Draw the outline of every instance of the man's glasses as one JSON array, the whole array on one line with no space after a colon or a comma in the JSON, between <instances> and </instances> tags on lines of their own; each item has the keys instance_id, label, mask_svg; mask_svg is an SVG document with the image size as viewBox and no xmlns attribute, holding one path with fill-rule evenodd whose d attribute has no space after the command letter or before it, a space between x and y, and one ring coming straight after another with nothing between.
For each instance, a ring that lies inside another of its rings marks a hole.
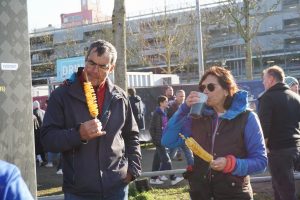
<instances>
[{"instance_id":1,"label":"man's glasses","mask_svg":"<svg viewBox=\"0 0 300 200\"><path fill-rule=\"evenodd\" d=\"M100 68L106 70L109 68L110 64L103 64L103 65L95 63L95 62L91 60L87 60L88 65L92 67L95 67Z\"/></svg>"},{"instance_id":2,"label":"man's glasses","mask_svg":"<svg viewBox=\"0 0 300 200\"><path fill-rule=\"evenodd\" d=\"M207 87L208 91L213 92L215 90L216 86L215 85L217 84L211 83L210 83L206 85L201 85L199 86L199 90L200 92L204 92L204 91Z\"/></svg>"}]
</instances>

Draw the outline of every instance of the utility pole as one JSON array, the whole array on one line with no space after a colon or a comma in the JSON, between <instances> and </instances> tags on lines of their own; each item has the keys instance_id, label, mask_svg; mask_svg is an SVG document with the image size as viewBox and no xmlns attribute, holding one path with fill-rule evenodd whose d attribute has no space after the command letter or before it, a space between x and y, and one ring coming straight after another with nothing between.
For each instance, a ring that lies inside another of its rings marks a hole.
<instances>
[{"instance_id":1,"label":"utility pole","mask_svg":"<svg viewBox=\"0 0 300 200\"><path fill-rule=\"evenodd\" d=\"M201 79L201 78L204 73L204 69L203 54L202 41L201 18L201 11L200 7L199 0L196 0L196 33L198 56L198 63L199 79Z\"/></svg>"},{"instance_id":2,"label":"utility pole","mask_svg":"<svg viewBox=\"0 0 300 200\"><path fill-rule=\"evenodd\" d=\"M32 102L31 85L32 85L30 61L28 25L27 16L27 1L13 0L8 1L2 1L0 8L1 17L0 22L0 36L1 40L0 63L0 159L10 162L18 166L21 171L22 176L35 199L36 195L36 178L34 144Z\"/></svg>"}]
</instances>

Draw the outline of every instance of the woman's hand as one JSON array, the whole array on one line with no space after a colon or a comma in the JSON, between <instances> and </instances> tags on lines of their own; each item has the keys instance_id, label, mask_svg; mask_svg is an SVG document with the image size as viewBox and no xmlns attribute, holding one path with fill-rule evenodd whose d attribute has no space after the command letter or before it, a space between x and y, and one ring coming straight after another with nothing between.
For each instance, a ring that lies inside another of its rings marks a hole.
<instances>
[{"instance_id":1,"label":"woman's hand","mask_svg":"<svg viewBox=\"0 0 300 200\"><path fill-rule=\"evenodd\" d=\"M210 164L211 168L216 171L223 171L227 163L227 159L224 157L218 157L217 159L212 161Z\"/></svg>"},{"instance_id":2,"label":"woman's hand","mask_svg":"<svg viewBox=\"0 0 300 200\"><path fill-rule=\"evenodd\" d=\"M198 103L200 101L199 92L195 91L191 91L187 98L186 97L186 102L187 106L191 107L192 105Z\"/></svg>"}]
</instances>

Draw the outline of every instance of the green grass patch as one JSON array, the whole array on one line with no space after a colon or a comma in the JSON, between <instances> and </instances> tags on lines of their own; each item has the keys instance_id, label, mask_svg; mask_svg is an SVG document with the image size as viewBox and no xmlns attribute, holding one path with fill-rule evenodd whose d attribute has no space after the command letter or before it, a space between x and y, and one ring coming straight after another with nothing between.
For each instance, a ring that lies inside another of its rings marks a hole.
<instances>
[{"instance_id":1,"label":"green grass patch","mask_svg":"<svg viewBox=\"0 0 300 200\"><path fill-rule=\"evenodd\" d=\"M63 194L62 189L62 187L54 187L52 188L46 189L42 189L37 191L37 195L38 197L49 196L58 195Z\"/></svg>"},{"instance_id":2,"label":"green grass patch","mask_svg":"<svg viewBox=\"0 0 300 200\"><path fill-rule=\"evenodd\" d=\"M143 143L140 145L142 149L146 149L153 148L156 146L151 142L145 142L147 143Z\"/></svg>"},{"instance_id":3,"label":"green grass patch","mask_svg":"<svg viewBox=\"0 0 300 200\"><path fill-rule=\"evenodd\" d=\"M163 188L153 188L150 190L149 191L140 193L135 189L134 184L130 184L129 189L129 200L171 200L175 199L182 200L189 199L188 188L188 186L172 188L167 188L169 189Z\"/></svg>"}]
</instances>

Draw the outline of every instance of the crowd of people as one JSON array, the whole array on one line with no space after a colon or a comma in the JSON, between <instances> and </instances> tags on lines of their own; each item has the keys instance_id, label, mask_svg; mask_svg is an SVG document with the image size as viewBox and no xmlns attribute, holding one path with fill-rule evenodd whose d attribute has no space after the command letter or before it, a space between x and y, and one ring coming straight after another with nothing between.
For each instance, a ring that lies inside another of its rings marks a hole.
<instances>
[{"instance_id":1,"label":"crowd of people","mask_svg":"<svg viewBox=\"0 0 300 200\"><path fill-rule=\"evenodd\" d=\"M293 77L285 77L284 71L278 65L264 69L262 78L265 91L259 96L256 110L250 109L247 91L239 89L231 72L224 67L212 66L206 70L199 83L197 91L192 91L186 96L185 91L180 89L175 92L171 86L166 87L164 94L157 96L157 107L152 112L149 130L155 149L152 165L152 171L172 170L172 160L185 158L187 167L184 177L173 174L169 176L154 176L149 179L150 184L160 185L169 179L172 186L186 178L189 184L189 193L192 200L222 199L253 200L253 192L250 181L250 175L263 172L268 168L271 175L275 200L297 200L293 172L300 169L300 112L299 81ZM58 169L63 175L63 192L66 200L117 200L128 199L128 184L140 176L142 170L141 163L142 158L138 133L145 130L145 105L133 87L128 89L127 93L109 80L108 75L113 72L116 66L117 53L115 47L107 41L97 40L90 45L85 60L85 66L50 94L46 112L40 108L39 102L33 102L33 115L36 155L38 166L53 167L52 159L55 154L59 155ZM197 155L194 149L189 149L183 139L192 137L213 159L208 162ZM200 102L205 102L200 115L190 115L191 108ZM91 83L92 96L86 95L86 83ZM92 106L89 104L91 96L95 97ZM29 195L25 186L22 195ZM24 185L23 180L19 179L19 186ZM19 176L19 171L15 170L15 175ZM1 166L7 165L0 162Z\"/></svg>"}]
</instances>

